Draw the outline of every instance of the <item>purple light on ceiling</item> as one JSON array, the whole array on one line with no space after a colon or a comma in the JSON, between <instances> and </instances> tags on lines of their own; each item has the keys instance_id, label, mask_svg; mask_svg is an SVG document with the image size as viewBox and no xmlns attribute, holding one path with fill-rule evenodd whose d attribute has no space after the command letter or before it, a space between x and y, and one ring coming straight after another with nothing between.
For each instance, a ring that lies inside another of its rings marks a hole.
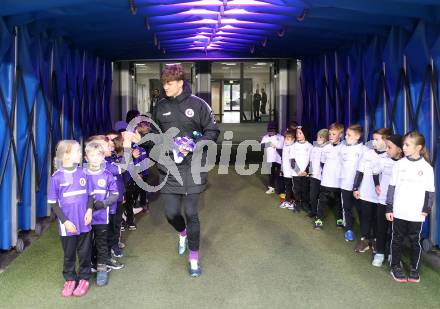
<instances>
[{"instance_id":1,"label":"purple light on ceiling","mask_svg":"<svg viewBox=\"0 0 440 309\"><path fill-rule=\"evenodd\" d=\"M210 6L223 6L223 1L213 0L202 0L200 1L185 2L179 3L169 4L169 6L182 6L186 7L191 6L189 7ZM273 4L261 1L251 0L233 0L231 1L227 1L227 6L273 6Z\"/></svg>"},{"instance_id":2,"label":"purple light on ceiling","mask_svg":"<svg viewBox=\"0 0 440 309\"><path fill-rule=\"evenodd\" d=\"M201 0L197 1L184 2L169 4L151 4L151 8L159 12L163 11L170 13L165 13L153 23L151 27L157 38L159 48L179 50L198 49L205 51L216 48L236 50L252 50L257 46L262 49L266 46L260 44L263 39L267 42L267 36L271 35L276 36L276 32L285 28L286 14L291 14L293 8L288 1L283 4L275 2L252 0ZM294 5L297 9L299 1ZM279 14L274 13L275 9ZM269 8L266 13L265 8Z\"/></svg>"}]
</instances>

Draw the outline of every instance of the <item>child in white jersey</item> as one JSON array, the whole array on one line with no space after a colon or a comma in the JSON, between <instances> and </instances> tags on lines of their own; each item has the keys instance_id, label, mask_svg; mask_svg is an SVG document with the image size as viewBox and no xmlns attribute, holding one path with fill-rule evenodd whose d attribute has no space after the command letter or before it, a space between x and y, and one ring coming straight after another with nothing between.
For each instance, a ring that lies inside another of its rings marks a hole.
<instances>
[{"instance_id":1,"label":"child in white jersey","mask_svg":"<svg viewBox=\"0 0 440 309\"><path fill-rule=\"evenodd\" d=\"M310 210L308 214L309 218L313 218L317 215L318 195L319 197L321 178L322 171L321 168L321 156L323 148L328 144L328 129L321 129L317 134L316 141L310 153L309 176L309 192Z\"/></svg>"},{"instance_id":2,"label":"child in white jersey","mask_svg":"<svg viewBox=\"0 0 440 309\"><path fill-rule=\"evenodd\" d=\"M423 223L431 210L435 197L434 171L428 160L424 136L417 132L411 132L405 135L403 145L404 158L400 160L394 165L387 195L387 209L386 218L392 222L391 259L391 274L394 279L399 282L420 282L420 277L419 273L421 252L420 237ZM408 278L400 265L401 259L402 243L407 236L409 239L411 251L410 257L410 270Z\"/></svg>"},{"instance_id":3,"label":"child in white jersey","mask_svg":"<svg viewBox=\"0 0 440 309\"><path fill-rule=\"evenodd\" d=\"M277 180L279 176L281 167L281 157L280 153L283 147L284 142L284 138L281 134L277 133L277 127L275 122L269 122L267 128L267 134L263 136L261 142L265 147L265 158L267 163L271 165L271 174L269 175L268 188L265 194L271 194L275 193L277 186Z\"/></svg>"},{"instance_id":4,"label":"child in white jersey","mask_svg":"<svg viewBox=\"0 0 440 309\"><path fill-rule=\"evenodd\" d=\"M292 178L294 173L294 169L292 168L293 148L295 137L295 132L289 128L285 131L284 138L284 144L282 152L282 158L281 173L282 173L285 192L285 200L281 203L280 208L287 208L293 210L295 206L293 194L293 185Z\"/></svg>"},{"instance_id":5,"label":"child in white jersey","mask_svg":"<svg viewBox=\"0 0 440 309\"><path fill-rule=\"evenodd\" d=\"M376 219L376 253L372 262L372 266L381 267L385 257L385 250L388 232L388 222L385 216L386 210L386 198L393 167L398 160L402 158L402 136L396 134L391 136L386 140L387 150L387 156L380 159L380 169L379 173L380 189L379 202L377 206Z\"/></svg>"},{"instance_id":6,"label":"child in white jersey","mask_svg":"<svg viewBox=\"0 0 440 309\"><path fill-rule=\"evenodd\" d=\"M365 252L372 247L374 253L376 248L375 241L375 231L376 221L375 217L376 213L380 186L379 182L380 160L387 156L385 140L392 134L391 130L386 128L382 128L374 131L372 143L374 148L366 151L360 161L353 186L353 194L355 198L359 200L360 228L361 236L355 247L355 252Z\"/></svg>"},{"instance_id":7,"label":"child in white jersey","mask_svg":"<svg viewBox=\"0 0 440 309\"><path fill-rule=\"evenodd\" d=\"M297 126L296 133L296 141L293 146L293 157L292 166L294 170L293 177L293 183L294 195L296 199L296 207L292 210L295 212L299 212L301 208L309 213L309 185L307 176L309 167L311 149L313 148L311 144L307 141L308 137L308 131L306 127L302 126Z\"/></svg>"},{"instance_id":8,"label":"child in white jersey","mask_svg":"<svg viewBox=\"0 0 440 309\"><path fill-rule=\"evenodd\" d=\"M346 129L345 141L342 143L341 150L341 191L345 230L344 237L346 241L354 241L353 224L354 219L353 216L353 209L357 208L357 200L354 198L352 189L359 162L365 150L365 146L359 142L363 132L361 126L356 124L357 125L352 125Z\"/></svg>"},{"instance_id":9,"label":"child in white jersey","mask_svg":"<svg viewBox=\"0 0 440 309\"><path fill-rule=\"evenodd\" d=\"M323 148L321 157L322 171L322 175L317 214L314 224L314 228L318 230L322 229L325 209L331 205L334 206L336 214L335 213L337 227L343 227L340 184L340 166L341 168L340 156L341 140L344 129L344 125L337 123L332 123L329 128L329 139L330 143Z\"/></svg>"}]
</instances>

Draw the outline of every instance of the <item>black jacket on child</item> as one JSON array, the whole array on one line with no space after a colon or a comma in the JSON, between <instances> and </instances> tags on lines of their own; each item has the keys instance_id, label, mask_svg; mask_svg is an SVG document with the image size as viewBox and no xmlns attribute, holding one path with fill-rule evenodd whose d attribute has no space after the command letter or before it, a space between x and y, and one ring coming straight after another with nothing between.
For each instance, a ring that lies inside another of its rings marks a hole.
<instances>
[{"instance_id":1,"label":"black jacket on child","mask_svg":"<svg viewBox=\"0 0 440 309\"><path fill-rule=\"evenodd\" d=\"M162 132L166 132L170 128L176 128L180 131L176 136L185 136L193 138L193 132L199 132L203 135L195 141L207 140L216 141L220 132L211 109L209 105L199 97L192 95L190 86L185 82L182 94L174 98L164 98L157 103L153 119L159 127ZM203 192L206 188L207 178L207 173L204 172L200 174L201 182L196 184L191 174L191 166L192 154L190 153L185 158L182 163L176 165L183 182L182 186L170 171L166 184L161 188L161 193L188 194L194 194ZM168 170L164 165L158 164L158 168L161 176L161 183L164 181ZM202 167L206 161L206 152L202 157ZM152 127L152 133L158 133L153 126ZM170 157L173 161L172 153L167 153Z\"/></svg>"}]
</instances>

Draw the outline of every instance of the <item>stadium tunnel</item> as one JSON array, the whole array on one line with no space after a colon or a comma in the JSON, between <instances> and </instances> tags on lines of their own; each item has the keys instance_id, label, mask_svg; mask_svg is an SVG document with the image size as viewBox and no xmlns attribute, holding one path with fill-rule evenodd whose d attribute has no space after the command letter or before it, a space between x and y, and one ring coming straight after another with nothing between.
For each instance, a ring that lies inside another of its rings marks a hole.
<instances>
[{"instance_id":1,"label":"stadium tunnel","mask_svg":"<svg viewBox=\"0 0 440 309\"><path fill-rule=\"evenodd\" d=\"M433 164L438 170L440 112L439 108L440 28L440 4L438 0L378 0L362 1L340 0L197 0L188 1L166 0L44 0L39 1L1 0L0 9L0 250L24 249L18 232L39 230L38 221L50 214L47 204L47 191L54 148L60 139L74 139L81 141L88 136L109 130L116 120L123 119L127 110L135 108L145 113L151 112L150 99L151 91L160 85L159 73L165 64L184 63L193 91L207 101L221 124L234 123L242 126L255 120L252 109L246 102L256 88L266 87L269 98L267 110L261 117L263 121L277 121L281 130L292 120L309 124L315 131L337 120L343 124L360 123L368 140L375 128L388 127L401 134L416 128L425 135ZM438 247L440 240L440 211L435 209L425 226L424 238ZM436 178L437 188L440 180L437 172Z\"/></svg>"}]
</instances>

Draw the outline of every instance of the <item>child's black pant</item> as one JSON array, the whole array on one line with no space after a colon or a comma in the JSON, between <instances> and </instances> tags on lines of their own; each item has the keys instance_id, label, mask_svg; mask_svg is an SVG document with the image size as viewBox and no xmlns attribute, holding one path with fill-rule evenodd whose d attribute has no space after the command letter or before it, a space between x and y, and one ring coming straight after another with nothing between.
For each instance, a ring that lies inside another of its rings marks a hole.
<instances>
[{"instance_id":1,"label":"child's black pant","mask_svg":"<svg viewBox=\"0 0 440 309\"><path fill-rule=\"evenodd\" d=\"M321 186L320 189L318 206L317 211L317 218L323 220L325 213L325 209L328 207L333 206L335 210L335 215L337 220L342 219L343 215L342 216L341 193L340 188L332 188Z\"/></svg>"},{"instance_id":2,"label":"child's black pant","mask_svg":"<svg viewBox=\"0 0 440 309\"><path fill-rule=\"evenodd\" d=\"M108 255L110 258L111 252L111 248L119 243L121 224L123 211L124 211L123 207L122 202L118 202L117 204L116 213L114 214L110 214L109 218L108 231Z\"/></svg>"},{"instance_id":3,"label":"child's black pant","mask_svg":"<svg viewBox=\"0 0 440 309\"><path fill-rule=\"evenodd\" d=\"M140 204L142 207L146 207L148 204L148 198L147 191L143 190L142 188L138 188L139 192L139 200ZM143 175L142 178L145 183L147 183L147 176L145 175Z\"/></svg>"},{"instance_id":4,"label":"child's black pant","mask_svg":"<svg viewBox=\"0 0 440 309\"><path fill-rule=\"evenodd\" d=\"M310 177L309 182L309 188L310 186L309 192L310 210L310 214L315 216L317 215L318 199L320 191L320 180L316 179L317 178Z\"/></svg>"},{"instance_id":5,"label":"child's black pant","mask_svg":"<svg viewBox=\"0 0 440 309\"><path fill-rule=\"evenodd\" d=\"M309 182L308 177L302 176L296 176L294 177L293 178L293 188L294 194L296 201L297 206L301 207L302 208L307 211L309 211L310 206L309 205Z\"/></svg>"},{"instance_id":6,"label":"child's black pant","mask_svg":"<svg viewBox=\"0 0 440 309\"><path fill-rule=\"evenodd\" d=\"M386 245L388 238L388 234L389 222L386 218L385 213L386 215L386 205L380 204L377 205L376 220L376 249L378 254L385 254L386 249Z\"/></svg>"},{"instance_id":7,"label":"child's black pant","mask_svg":"<svg viewBox=\"0 0 440 309\"><path fill-rule=\"evenodd\" d=\"M360 206L360 223L361 237L368 239L374 239L376 236L376 219L377 205L378 204L362 200L359 200Z\"/></svg>"},{"instance_id":8,"label":"child's black pant","mask_svg":"<svg viewBox=\"0 0 440 309\"><path fill-rule=\"evenodd\" d=\"M283 177L283 181L285 193L285 201L290 202L294 200L293 189L293 182L292 178Z\"/></svg>"},{"instance_id":9,"label":"child's black pant","mask_svg":"<svg viewBox=\"0 0 440 309\"><path fill-rule=\"evenodd\" d=\"M279 176L281 167L279 163L273 162L271 164L271 173L269 176L269 187L276 188L277 188L277 180Z\"/></svg>"},{"instance_id":10,"label":"child's black pant","mask_svg":"<svg viewBox=\"0 0 440 309\"><path fill-rule=\"evenodd\" d=\"M92 226L93 237L92 258L92 263L96 265L99 264L107 264L109 255L108 252L108 224L97 224Z\"/></svg>"},{"instance_id":11,"label":"child's black pant","mask_svg":"<svg viewBox=\"0 0 440 309\"><path fill-rule=\"evenodd\" d=\"M125 198L126 199L125 203L125 207L126 219L127 225L134 225L134 215L133 208L135 208L140 191L140 189L137 185L133 180L130 180L126 187Z\"/></svg>"},{"instance_id":12,"label":"child's black pant","mask_svg":"<svg viewBox=\"0 0 440 309\"><path fill-rule=\"evenodd\" d=\"M162 194L165 206L165 212L168 221L175 229L179 233L187 229L188 241L188 246L191 251L198 251L200 242L200 223L198 215L198 206L199 194L190 194L186 195L182 194ZM182 215L182 207L183 207L185 218Z\"/></svg>"},{"instance_id":13,"label":"child's black pant","mask_svg":"<svg viewBox=\"0 0 440 309\"><path fill-rule=\"evenodd\" d=\"M343 212L345 224L345 231L352 230L353 230L353 220L354 222L353 209L357 207L358 200L355 199L353 195L353 191L346 190L342 189L341 192L342 200Z\"/></svg>"},{"instance_id":14,"label":"child's black pant","mask_svg":"<svg viewBox=\"0 0 440 309\"><path fill-rule=\"evenodd\" d=\"M398 219L394 218L392 225L391 256L392 254L391 267L400 266L401 257L402 249L402 245L405 237L409 237L411 252L410 258L411 262L411 268L414 269L419 270L420 268L421 246L420 242L422 226L422 222L415 222Z\"/></svg>"},{"instance_id":15,"label":"child's black pant","mask_svg":"<svg viewBox=\"0 0 440 309\"><path fill-rule=\"evenodd\" d=\"M83 233L79 235L73 236L61 236L61 242L64 253L63 274L65 280L67 281L84 279L89 280L91 276L91 250L92 252L91 233L89 232L87 233ZM77 276L75 269L76 259L77 254L79 261L79 271Z\"/></svg>"}]
</instances>

